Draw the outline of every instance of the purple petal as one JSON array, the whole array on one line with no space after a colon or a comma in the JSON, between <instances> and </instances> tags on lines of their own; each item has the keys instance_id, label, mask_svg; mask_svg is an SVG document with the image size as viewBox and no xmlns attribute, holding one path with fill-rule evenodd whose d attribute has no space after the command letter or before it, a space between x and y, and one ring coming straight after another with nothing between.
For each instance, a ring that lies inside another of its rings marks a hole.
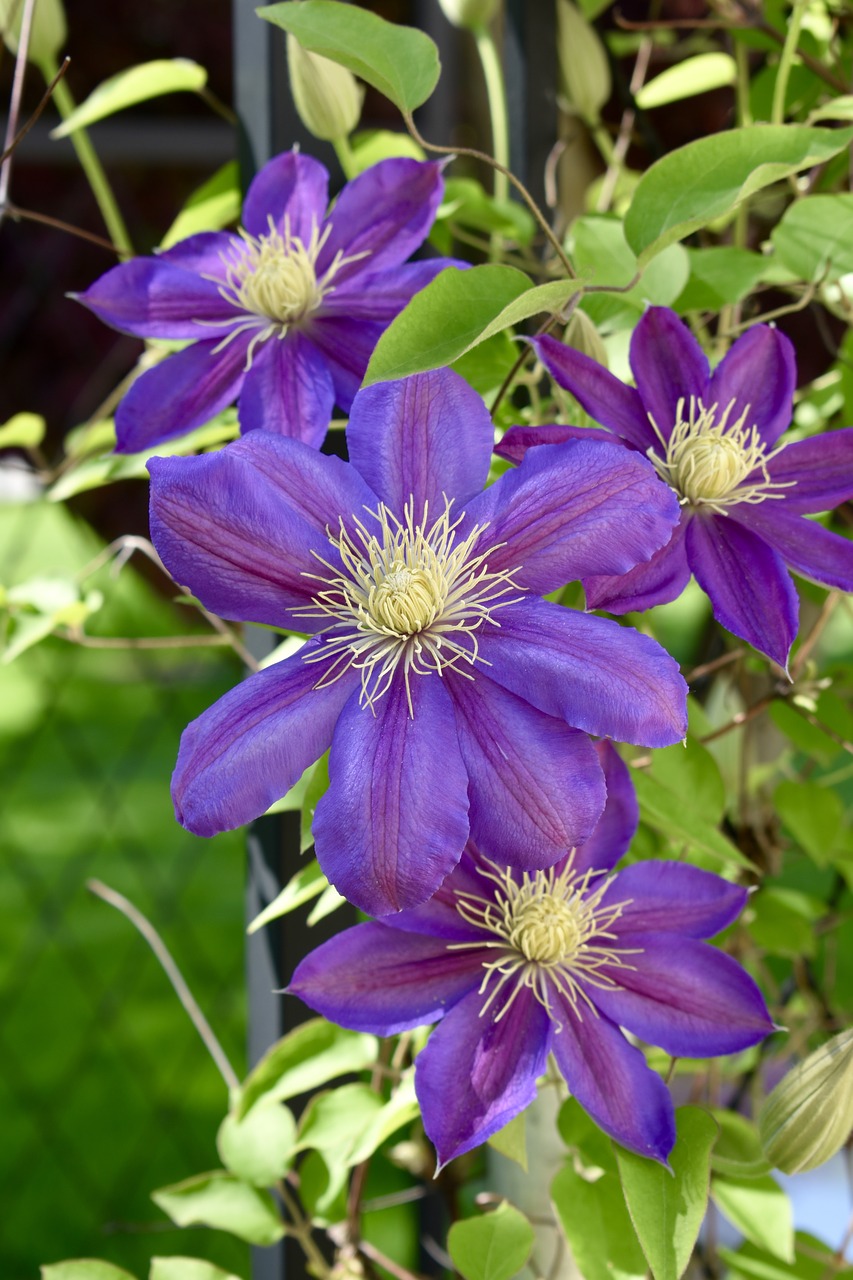
<instances>
[{"instance_id":1,"label":"purple petal","mask_svg":"<svg viewBox=\"0 0 853 1280\"><path fill-rule=\"evenodd\" d=\"M627 627L545 601L528 599L498 612L499 630L490 628L478 632L479 653L490 667L488 676L548 714L565 720L569 724L595 735L647 746L668 746L685 738L687 688L677 664L655 640Z\"/></svg>"},{"instance_id":2,"label":"purple petal","mask_svg":"<svg viewBox=\"0 0 853 1280\"><path fill-rule=\"evenodd\" d=\"M417 907L384 917L381 923L390 927L416 933L421 933L448 941L469 941L483 938L482 930L464 920L458 909L461 894L492 898L495 889L480 873L475 846L469 843L457 865L430 899Z\"/></svg>"},{"instance_id":3,"label":"purple petal","mask_svg":"<svg viewBox=\"0 0 853 1280\"><path fill-rule=\"evenodd\" d=\"M732 510L732 517L737 520L740 527L765 540L795 572L818 583L848 592L853 591L853 541L827 530L820 524L801 515L788 513L782 502L774 503L769 500L757 506L742 505Z\"/></svg>"},{"instance_id":4,"label":"purple petal","mask_svg":"<svg viewBox=\"0 0 853 1280\"><path fill-rule=\"evenodd\" d=\"M346 258L365 255L341 267L334 276L334 283L338 285L357 274L366 277L386 268L399 266L423 243L431 226L443 193L442 164L401 158L393 158L379 162L348 183L339 196L329 216L332 229L317 262L318 276L326 272L338 254Z\"/></svg>"},{"instance_id":5,"label":"purple petal","mask_svg":"<svg viewBox=\"0 0 853 1280\"><path fill-rule=\"evenodd\" d=\"M254 820L285 794L311 763L324 752L332 737L334 726L357 678L352 672L324 689L315 689L318 668L302 659L316 644L312 641L291 658L245 679L185 729L171 786L177 819L196 835L210 836Z\"/></svg>"},{"instance_id":6,"label":"purple petal","mask_svg":"<svg viewBox=\"0 0 853 1280\"><path fill-rule=\"evenodd\" d=\"M435 1145L441 1165L482 1143L527 1106L536 1096L536 1079L544 1072L551 1035L548 1014L527 988L522 988L502 1017L498 1017L506 1002L499 995L485 1014L480 1015L487 996L474 991L461 1000L432 1033L425 1048L416 1059L415 1085L427 1135Z\"/></svg>"},{"instance_id":7,"label":"purple petal","mask_svg":"<svg viewBox=\"0 0 853 1280\"><path fill-rule=\"evenodd\" d=\"M778 455L769 462L767 469L773 482L796 482L784 492L784 507L786 512L809 513L831 510L843 502L853 499L853 428L846 428L784 446Z\"/></svg>"},{"instance_id":8,"label":"purple petal","mask_svg":"<svg viewBox=\"0 0 853 1280\"><path fill-rule=\"evenodd\" d=\"M328 202L328 173L317 160L296 151L287 151L275 157L262 168L251 183L243 206L243 225L251 236L268 235L270 230L270 219L279 229L287 216L291 235L300 238L304 245L310 241L313 229L321 226Z\"/></svg>"},{"instance_id":9,"label":"purple petal","mask_svg":"<svg viewBox=\"0 0 853 1280\"><path fill-rule=\"evenodd\" d=\"M637 950L637 954L624 956L626 966L600 970L603 975L609 975L617 986L613 989L597 988L590 993L598 1007L611 1019L645 1041L675 1056L698 1057L725 1055L754 1045L775 1029L757 985L734 959L704 942L667 933L620 933L617 947Z\"/></svg>"},{"instance_id":10,"label":"purple petal","mask_svg":"<svg viewBox=\"0 0 853 1280\"><path fill-rule=\"evenodd\" d=\"M627 386L594 360L549 336L545 336L532 342L541 361L560 386L570 392L592 418L643 452L658 441L648 420L645 408L637 390Z\"/></svg>"},{"instance_id":11,"label":"purple petal","mask_svg":"<svg viewBox=\"0 0 853 1280\"><path fill-rule=\"evenodd\" d=\"M225 272L224 259L231 256L234 246L242 246L242 239L233 233L210 231L197 233L179 242L167 249L157 252L157 258L176 267L180 267L197 275L214 275L222 278Z\"/></svg>"},{"instance_id":12,"label":"purple petal","mask_svg":"<svg viewBox=\"0 0 853 1280\"><path fill-rule=\"evenodd\" d=\"M798 604L796 593L781 558L763 539L740 525L731 517L697 516L689 522L686 538L687 556L698 583L710 598L715 616L722 625L784 668L797 630Z\"/></svg>"},{"instance_id":13,"label":"purple petal","mask_svg":"<svg viewBox=\"0 0 853 1280\"><path fill-rule=\"evenodd\" d=\"M537 427L511 427L503 436L494 447L494 453L503 458L516 464L522 461L528 449L543 444L560 444L570 440L585 440L591 442L614 443L613 434L594 428L577 427L558 424L551 424Z\"/></svg>"},{"instance_id":14,"label":"purple petal","mask_svg":"<svg viewBox=\"0 0 853 1280\"><path fill-rule=\"evenodd\" d=\"M639 808L629 769L610 743L602 740L595 745L604 774L607 793L605 809L591 836L575 853L574 869L581 874L589 869L610 870L628 849L637 829L639 818Z\"/></svg>"},{"instance_id":15,"label":"purple petal","mask_svg":"<svg viewBox=\"0 0 853 1280\"><path fill-rule=\"evenodd\" d=\"M196 340L213 336L210 330L203 327L205 323L220 326L219 337L225 336L228 322L238 323L243 317L242 313L222 298L215 284L160 257L138 257L117 266L95 281L84 294L73 295L106 323L123 332L146 338L151 337L178 340Z\"/></svg>"},{"instance_id":16,"label":"purple petal","mask_svg":"<svg viewBox=\"0 0 853 1280\"><path fill-rule=\"evenodd\" d=\"M601 900L603 904L623 902L627 904L612 928L614 933L670 932L695 938L711 938L734 921L747 901L747 890L716 875L683 863L656 860L635 863L617 874Z\"/></svg>"},{"instance_id":17,"label":"purple petal","mask_svg":"<svg viewBox=\"0 0 853 1280\"><path fill-rule=\"evenodd\" d=\"M442 681L436 676L413 677L410 682L413 718L409 713L405 681L399 672L387 693L375 704L375 715L353 696L340 717L331 748L329 789L318 804L313 825L317 857L327 877L344 896L370 915L382 915L417 905L431 896L459 860L468 836L467 777L458 742L452 704Z\"/></svg>"},{"instance_id":18,"label":"purple petal","mask_svg":"<svg viewBox=\"0 0 853 1280\"><path fill-rule=\"evenodd\" d=\"M327 316L319 311L301 326L301 333L322 352L333 381L336 403L348 413L359 389L375 346L386 327L385 323Z\"/></svg>"},{"instance_id":19,"label":"purple petal","mask_svg":"<svg viewBox=\"0 0 853 1280\"><path fill-rule=\"evenodd\" d=\"M493 425L481 398L459 375L446 368L396 381L375 384L362 390L354 402L346 434L350 460L383 501L402 518L404 505L413 499L415 520L420 520L426 503L429 508L429 524L445 511L445 497L463 504L481 491L487 479L493 443Z\"/></svg>"},{"instance_id":20,"label":"purple petal","mask_svg":"<svg viewBox=\"0 0 853 1280\"><path fill-rule=\"evenodd\" d=\"M306 445L266 433L253 433L219 451L190 458L152 459L148 466L151 474L151 534L157 550L176 582L188 586L206 607L224 617L305 631L323 623L292 617L289 611L305 605L320 587L315 577L319 555L334 565L337 556L326 537L326 524L336 527L340 513L359 512L376 501L353 468L335 458L322 456Z\"/></svg>"},{"instance_id":21,"label":"purple petal","mask_svg":"<svg viewBox=\"0 0 853 1280\"><path fill-rule=\"evenodd\" d=\"M217 352L218 341L199 342L167 358L137 378L119 406L116 415L117 453L131 453L145 450L206 423L234 401L243 383L248 336L243 333Z\"/></svg>"},{"instance_id":22,"label":"purple petal","mask_svg":"<svg viewBox=\"0 0 853 1280\"><path fill-rule=\"evenodd\" d=\"M672 1103L665 1083L647 1066L643 1052L629 1044L615 1024L580 1002L580 1016L565 998L553 991L552 997L560 1024L553 1037L551 1048L571 1093L599 1126L624 1147L665 1163L675 1141L675 1121ZM597 1000L599 992L595 990L590 993Z\"/></svg>"},{"instance_id":23,"label":"purple petal","mask_svg":"<svg viewBox=\"0 0 853 1280\"><path fill-rule=\"evenodd\" d=\"M487 563L490 571L512 570L515 583L539 594L549 593L569 581L592 574L621 574L650 557L668 540L681 511L674 493L659 478L653 467L643 458L619 445L573 441L558 445L544 445L527 453L520 467L505 474L468 505L463 529L469 530L473 524L488 525L476 544L478 553L493 547Z\"/></svg>"},{"instance_id":24,"label":"purple petal","mask_svg":"<svg viewBox=\"0 0 853 1280\"><path fill-rule=\"evenodd\" d=\"M328 429L334 403L334 392L331 375L324 357L312 343L299 333L291 331L281 340L274 338L261 344L246 375L239 402L239 414L242 432L259 429L296 438L315 448L320 448Z\"/></svg>"},{"instance_id":25,"label":"purple petal","mask_svg":"<svg viewBox=\"0 0 853 1280\"><path fill-rule=\"evenodd\" d=\"M453 697L462 751L469 777L471 835L478 848L493 861L529 869L549 867L570 849L588 838L602 813L606 796L602 769L589 738L540 711L477 671L473 682L453 673L445 677Z\"/></svg>"},{"instance_id":26,"label":"purple petal","mask_svg":"<svg viewBox=\"0 0 853 1280\"><path fill-rule=\"evenodd\" d=\"M734 344L714 372L711 378L706 406L717 404L721 413L734 400L735 404L728 421L735 422L749 405L750 411L745 425L757 427L763 441L771 446L792 422L793 396L796 385L796 365L794 349L789 339L778 330L765 325L755 325L745 332Z\"/></svg>"},{"instance_id":27,"label":"purple petal","mask_svg":"<svg viewBox=\"0 0 853 1280\"><path fill-rule=\"evenodd\" d=\"M318 313L322 317L346 317L360 321L375 321L387 325L401 312L415 294L425 287L450 265L461 267L469 265L442 258L437 258L408 264L364 277L360 276L327 294Z\"/></svg>"},{"instance_id":28,"label":"purple petal","mask_svg":"<svg viewBox=\"0 0 853 1280\"><path fill-rule=\"evenodd\" d=\"M589 609L602 609L615 614L621 614L631 611L643 611L659 604L667 603L678 598L690 580L691 572L686 553L685 534L691 516L682 509L681 518L668 543L651 557L649 561L620 576L603 575L583 578L583 584Z\"/></svg>"},{"instance_id":29,"label":"purple petal","mask_svg":"<svg viewBox=\"0 0 853 1280\"><path fill-rule=\"evenodd\" d=\"M688 405L691 397L702 400L706 405L712 403L708 399L709 368L707 359L698 343L682 320L671 310L654 306L646 311L633 333L630 350L630 363L644 408L656 424L664 439L668 440L672 430L678 419L678 402L683 398Z\"/></svg>"},{"instance_id":30,"label":"purple petal","mask_svg":"<svg viewBox=\"0 0 853 1280\"><path fill-rule=\"evenodd\" d=\"M489 950L449 950L443 940L386 928L383 922L371 922L346 929L307 955L297 968L287 991L330 1020L347 1028L387 1036L437 1020L481 981L483 963L491 958Z\"/></svg>"}]
</instances>

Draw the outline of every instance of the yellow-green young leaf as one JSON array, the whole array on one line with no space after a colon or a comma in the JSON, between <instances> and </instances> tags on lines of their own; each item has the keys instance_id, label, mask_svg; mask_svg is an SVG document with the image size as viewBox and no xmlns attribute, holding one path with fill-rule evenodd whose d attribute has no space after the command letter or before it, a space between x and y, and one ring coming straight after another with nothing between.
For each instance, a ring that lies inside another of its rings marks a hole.
<instances>
[{"instance_id":1,"label":"yellow-green young leaf","mask_svg":"<svg viewBox=\"0 0 853 1280\"><path fill-rule=\"evenodd\" d=\"M329 783L328 770L328 751L315 764L307 786L303 795L300 819L300 852L305 853L313 843L312 825L316 808L319 801L328 788Z\"/></svg>"},{"instance_id":2,"label":"yellow-green young leaf","mask_svg":"<svg viewBox=\"0 0 853 1280\"><path fill-rule=\"evenodd\" d=\"M707 91L734 84L736 77L736 65L733 56L722 52L712 52L688 58L668 68L646 83L637 93L636 100L638 106L646 110L698 95Z\"/></svg>"},{"instance_id":3,"label":"yellow-green young leaf","mask_svg":"<svg viewBox=\"0 0 853 1280\"><path fill-rule=\"evenodd\" d=\"M315 858L310 863L298 871L272 902L267 905L252 921L247 929L247 933L252 934L271 921L288 913L322 893L328 883Z\"/></svg>"},{"instance_id":4,"label":"yellow-green young leaf","mask_svg":"<svg viewBox=\"0 0 853 1280\"><path fill-rule=\"evenodd\" d=\"M160 248L165 249L201 231L218 230L236 221L240 217L241 197L238 164L234 161L229 161L192 193L181 211L164 236Z\"/></svg>"},{"instance_id":5,"label":"yellow-green young leaf","mask_svg":"<svg viewBox=\"0 0 853 1280\"><path fill-rule=\"evenodd\" d=\"M135 66L118 73L102 83L50 135L54 138L61 138L127 108L163 95L180 91L199 92L207 83L207 72L202 66L188 59L177 58L153 61Z\"/></svg>"},{"instance_id":6,"label":"yellow-green young leaf","mask_svg":"<svg viewBox=\"0 0 853 1280\"><path fill-rule=\"evenodd\" d=\"M792 1206L789 1197L770 1175L759 1178L739 1180L718 1176L712 1179L711 1196L717 1206L733 1226L748 1240L789 1264L794 1261L794 1240Z\"/></svg>"},{"instance_id":7,"label":"yellow-green young leaf","mask_svg":"<svg viewBox=\"0 0 853 1280\"><path fill-rule=\"evenodd\" d=\"M41 1266L40 1271L42 1280L134 1280L130 1273L110 1263L96 1259L77 1259Z\"/></svg>"},{"instance_id":8,"label":"yellow-green young leaf","mask_svg":"<svg viewBox=\"0 0 853 1280\"><path fill-rule=\"evenodd\" d=\"M621 1280L646 1275L646 1261L628 1212L619 1177L614 1167L591 1179L577 1160L571 1160L565 1165L552 1182L551 1195L560 1223L574 1259L584 1280L612 1280L615 1275Z\"/></svg>"},{"instance_id":9,"label":"yellow-green young leaf","mask_svg":"<svg viewBox=\"0 0 853 1280\"><path fill-rule=\"evenodd\" d=\"M506 1157L518 1164L526 1173L528 1168L526 1136L526 1114L522 1112L511 1120L500 1130L488 1139L488 1145Z\"/></svg>"},{"instance_id":10,"label":"yellow-green young leaf","mask_svg":"<svg viewBox=\"0 0 853 1280\"><path fill-rule=\"evenodd\" d=\"M734 209L751 194L790 175L824 162L845 149L853 138L853 129L833 130L794 125L766 125L761 124L700 138L666 155L650 167L639 182L625 220L625 238L643 263L668 246Z\"/></svg>"},{"instance_id":11,"label":"yellow-green young leaf","mask_svg":"<svg viewBox=\"0 0 853 1280\"><path fill-rule=\"evenodd\" d=\"M382 1099L366 1084L354 1083L344 1085L311 1098L301 1117L296 1150L319 1150L329 1163L342 1163L348 1166L357 1163L356 1151L383 1109Z\"/></svg>"},{"instance_id":12,"label":"yellow-green young leaf","mask_svg":"<svg viewBox=\"0 0 853 1280\"><path fill-rule=\"evenodd\" d=\"M179 1226L204 1225L229 1232L252 1244L267 1245L276 1243L284 1234L284 1227L272 1196L266 1191L249 1185L222 1171L213 1171L152 1192L153 1201Z\"/></svg>"},{"instance_id":13,"label":"yellow-green young leaf","mask_svg":"<svg viewBox=\"0 0 853 1280\"><path fill-rule=\"evenodd\" d=\"M815 109L809 114L808 121L810 125L822 120L838 120L849 121L853 120L853 95L843 95Z\"/></svg>"},{"instance_id":14,"label":"yellow-green young leaf","mask_svg":"<svg viewBox=\"0 0 853 1280\"><path fill-rule=\"evenodd\" d=\"M806 197L792 204L771 234L771 240L778 257L799 279L812 282L825 278L832 280L853 271L853 194L841 193Z\"/></svg>"},{"instance_id":15,"label":"yellow-green young leaf","mask_svg":"<svg viewBox=\"0 0 853 1280\"><path fill-rule=\"evenodd\" d=\"M280 1103L262 1098L240 1119L233 1110L223 1120L217 1135L217 1149L222 1162L231 1173L255 1186L269 1187L286 1174L292 1164L296 1132L296 1123L291 1112Z\"/></svg>"},{"instance_id":16,"label":"yellow-green young leaf","mask_svg":"<svg viewBox=\"0 0 853 1280\"><path fill-rule=\"evenodd\" d=\"M32 413L23 412L16 414L0 427L0 448L16 447L35 448L42 443L46 430L46 422L42 416Z\"/></svg>"},{"instance_id":17,"label":"yellow-green young leaf","mask_svg":"<svg viewBox=\"0 0 853 1280\"><path fill-rule=\"evenodd\" d=\"M422 149L408 134L389 130L362 130L352 136L350 140L351 151L354 163L347 177L353 177L383 160L388 158L401 157L422 161L427 158Z\"/></svg>"},{"instance_id":18,"label":"yellow-green young leaf","mask_svg":"<svg viewBox=\"0 0 853 1280\"><path fill-rule=\"evenodd\" d=\"M773 797L774 805L787 829L793 834L799 844L819 866L827 865L836 840L840 833L844 819L844 805L839 794L830 788L805 781L784 781L777 787Z\"/></svg>"},{"instance_id":19,"label":"yellow-green young leaf","mask_svg":"<svg viewBox=\"0 0 853 1280\"><path fill-rule=\"evenodd\" d=\"M451 1226L448 1237L448 1250L455 1266L465 1280L510 1280L526 1263L532 1251L534 1240L533 1229L525 1216L504 1200L495 1210L477 1217L458 1221Z\"/></svg>"},{"instance_id":20,"label":"yellow-green young leaf","mask_svg":"<svg viewBox=\"0 0 853 1280\"><path fill-rule=\"evenodd\" d=\"M508 305L529 290L530 278L514 268L498 265L480 265L466 270L449 267L416 295L382 335L372 355L364 380L365 384L394 379L447 365L490 335L489 327Z\"/></svg>"},{"instance_id":21,"label":"yellow-green young leaf","mask_svg":"<svg viewBox=\"0 0 853 1280\"><path fill-rule=\"evenodd\" d=\"M367 1128L358 1139L348 1158L352 1164L360 1163L374 1153L383 1142L400 1128L415 1119L419 1113L419 1107L414 1088L414 1073L413 1068L405 1074L393 1091L390 1098L372 1118Z\"/></svg>"},{"instance_id":22,"label":"yellow-green young leaf","mask_svg":"<svg viewBox=\"0 0 853 1280\"><path fill-rule=\"evenodd\" d=\"M64 9L61 0L37 0L33 11L27 59L43 68L47 78L51 78L67 37L67 26ZM4 42L13 55L17 53L24 8L23 0L0 0L0 30Z\"/></svg>"},{"instance_id":23,"label":"yellow-green young leaf","mask_svg":"<svg viewBox=\"0 0 853 1280\"><path fill-rule=\"evenodd\" d=\"M341 1029L318 1017L300 1025L272 1046L253 1069L242 1087L237 1114L241 1119L262 1095L281 1101L320 1086L340 1075L363 1069L375 1060L379 1043L374 1036Z\"/></svg>"},{"instance_id":24,"label":"yellow-green young leaf","mask_svg":"<svg viewBox=\"0 0 853 1280\"><path fill-rule=\"evenodd\" d=\"M572 107L580 117L591 124L598 123L601 109L610 97L612 82L607 53L600 36L586 16L571 0L557 0L557 46L560 87Z\"/></svg>"},{"instance_id":25,"label":"yellow-green young leaf","mask_svg":"<svg viewBox=\"0 0 853 1280\"><path fill-rule=\"evenodd\" d=\"M632 777L636 791L642 819L668 838L691 846L709 855L724 866L728 865L753 868L753 864L713 825L684 803L684 795L669 788L643 770L632 770Z\"/></svg>"},{"instance_id":26,"label":"yellow-green young leaf","mask_svg":"<svg viewBox=\"0 0 853 1280\"><path fill-rule=\"evenodd\" d=\"M711 1160L712 1172L741 1180L753 1178L760 1178L769 1172L771 1167L764 1154L757 1125L740 1114L721 1108L713 1108L712 1114L719 1127L719 1134L713 1149Z\"/></svg>"},{"instance_id":27,"label":"yellow-green young leaf","mask_svg":"<svg viewBox=\"0 0 853 1280\"><path fill-rule=\"evenodd\" d=\"M655 1280L679 1280L689 1263L708 1202L710 1170L710 1154L718 1133L716 1122L706 1111L688 1105L676 1111L677 1139L670 1157L671 1173L658 1163L618 1147L616 1151L621 1181L632 1222Z\"/></svg>"},{"instance_id":28,"label":"yellow-green young leaf","mask_svg":"<svg viewBox=\"0 0 853 1280\"><path fill-rule=\"evenodd\" d=\"M175 1255L167 1257L152 1257L148 1280L240 1280L235 1275L226 1272L208 1261Z\"/></svg>"},{"instance_id":29,"label":"yellow-green young leaf","mask_svg":"<svg viewBox=\"0 0 853 1280\"><path fill-rule=\"evenodd\" d=\"M303 47L345 67L385 95L405 114L409 114L429 98L438 82L440 67L437 48L432 40L421 31L391 23L364 9L334 0L287 0L257 9L259 16L291 33Z\"/></svg>"},{"instance_id":30,"label":"yellow-green young leaf","mask_svg":"<svg viewBox=\"0 0 853 1280\"><path fill-rule=\"evenodd\" d=\"M797 1232L795 1236L795 1256L792 1264L781 1261L770 1253L749 1242L744 1243L737 1251L723 1246L718 1246L718 1253L726 1265L726 1274L734 1280L827 1280L830 1276L837 1280L851 1280L853 1269L849 1266L839 1266L838 1258L830 1247L809 1233Z\"/></svg>"}]
</instances>

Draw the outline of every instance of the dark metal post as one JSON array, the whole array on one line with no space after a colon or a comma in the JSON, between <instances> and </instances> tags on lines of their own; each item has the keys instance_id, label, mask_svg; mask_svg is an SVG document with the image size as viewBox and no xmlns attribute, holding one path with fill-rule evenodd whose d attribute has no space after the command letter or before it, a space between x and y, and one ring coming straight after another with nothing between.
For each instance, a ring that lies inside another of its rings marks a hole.
<instances>
[{"instance_id":1,"label":"dark metal post","mask_svg":"<svg viewBox=\"0 0 853 1280\"><path fill-rule=\"evenodd\" d=\"M527 188L540 208L545 208L545 174L547 161L554 142L556 114L556 65L557 61L554 6L538 0L507 0L504 33L504 72L507 90L510 140L510 168Z\"/></svg>"}]
</instances>

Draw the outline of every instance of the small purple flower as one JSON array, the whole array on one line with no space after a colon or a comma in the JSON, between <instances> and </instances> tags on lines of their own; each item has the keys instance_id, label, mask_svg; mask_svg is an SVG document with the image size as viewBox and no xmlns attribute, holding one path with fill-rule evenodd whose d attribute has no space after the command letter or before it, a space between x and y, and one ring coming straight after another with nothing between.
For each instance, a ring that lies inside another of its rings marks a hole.
<instances>
[{"instance_id":1,"label":"small purple flower","mask_svg":"<svg viewBox=\"0 0 853 1280\"><path fill-rule=\"evenodd\" d=\"M294 151L277 156L258 173L246 196L240 233L199 233L154 257L137 257L110 270L78 298L107 324L138 337L192 341L189 346L137 378L115 415L119 452L143 450L204 423L238 398L242 432L260 429L298 438L318 448L326 434L334 403L348 412L379 336L413 296L449 264L443 259L405 264L429 233L442 193L441 164L389 158L366 171L344 187L328 215L328 173L318 161Z\"/></svg>"},{"instance_id":2,"label":"small purple flower","mask_svg":"<svg viewBox=\"0 0 853 1280\"><path fill-rule=\"evenodd\" d=\"M621 1034L620 1027L676 1056L705 1057L737 1052L761 1040L775 1028L756 984L732 958L702 942L730 924L746 902L746 890L682 862L638 862L615 875L608 875L630 842L637 823L636 801L626 766L607 742L598 747L607 776L608 800L601 822L590 839L547 871L524 872L495 863L471 845L433 899L414 910L346 930L308 955L298 966L288 990L324 1016L346 1027L388 1036L442 1018L416 1062L415 1084L425 1127L442 1164L485 1141L532 1101L549 1053L553 1053L573 1095L603 1129L625 1147L665 1162L676 1137L672 1103L662 1079L648 1068L643 1053Z\"/></svg>"},{"instance_id":3,"label":"small purple flower","mask_svg":"<svg viewBox=\"0 0 853 1280\"><path fill-rule=\"evenodd\" d=\"M575 427L512 428L497 451L517 462L531 445L579 438L618 439L649 457L662 479L676 491L682 504L682 517L669 543L655 557L623 576L593 575L583 580L589 607L616 613L646 609L678 598L692 574L709 597L718 621L784 668L797 631L798 599L786 567L822 585L853 591L853 543L804 516L830 509L853 496L853 428L786 445L776 443L790 422L796 374L793 349L787 337L765 325L756 325L739 338L712 374L699 344L673 311L651 307L641 319L632 338L630 359L637 389L628 387L591 359L546 336L533 343L548 371L607 432Z\"/></svg>"},{"instance_id":4,"label":"small purple flower","mask_svg":"<svg viewBox=\"0 0 853 1280\"><path fill-rule=\"evenodd\" d=\"M685 736L685 685L673 660L651 639L615 623L565 609L538 598L585 574L625 572L663 545L679 515L677 503L646 460L618 448L576 443L536 450L524 464L484 491L493 443L493 425L480 397L451 370L370 386L355 397L347 431L350 464L289 439L258 431L208 456L151 460L151 528L156 547L173 577L219 615L311 634L299 653L245 680L186 729L172 785L178 820L205 836L253 820L283 795L331 743L329 789L317 807L313 826L317 855L329 880L355 904L376 916L415 905L433 893L458 861L469 834L503 860L535 869L548 866L589 836L605 804L605 781L588 733L657 747Z\"/></svg>"}]
</instances>

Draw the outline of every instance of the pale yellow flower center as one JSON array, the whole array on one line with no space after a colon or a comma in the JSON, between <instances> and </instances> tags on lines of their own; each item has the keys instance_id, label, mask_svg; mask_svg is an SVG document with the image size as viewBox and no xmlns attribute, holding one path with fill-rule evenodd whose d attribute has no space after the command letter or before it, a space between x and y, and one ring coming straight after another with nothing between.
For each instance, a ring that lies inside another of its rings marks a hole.
<instances>
[{"instance_id":1,"label":"pale yellow flower center","mask_svg":"<svg viewBox=\"0 0 853 1280\"><path fill-rule=\"evenodd\" d=\"M480 872L497 886L491 899L463 892L456 894L456 909L464 921L493 936L491 940L449 944L451 950L488 948L497 951L496 959L483 963L485 972L479 993L488 993L481 1016L508 986L510 992L496 1019L502 1018L521 989L528 986L550 1014L555 991L565 997L579 1017L584 1007L598 1014L586 988L616 989L612 971L632 968L623 958L639 950L614 947L613 925L630 902L606 903L602 901L613 878L601 879L603 873L591 869L581 873L574 871L575 854L573 850L559 875L554 868L520 876L481 857Z\"/></svg>"},{"instance_id":2,"label":"pale yellow flower center","mask_svg":"<svg viewBox=\"0 0 853 1280\"><path fill-rule=\"evenodd\" d=\"M310 605L296 611L296 616L329 621L322 633L325 642L305 660L328 665L316 687L325 687L352 668L361 671L361 704L372 708L387 691L398 669L402 670L412 715L411 676L439 674L451 669L469 678L479 655L478 630L485 625L499 626L492 615L496 610L522 599L511 570L489 571L486 557L497 548L478 554L475 547L486 526L473 525L466 537L456 539L462 517L451 519L451 502L446 499L443 512L430 523L427 503L419 520L415 520L413 499L406 503L401 521L382 504L377 511L367 513L376 524L373 533L359 518L353 518L351 534L342 521L336 534L326 531L331 545L338 554L340 566L320 560L327 572L308 575L323 584Z\"/></svg>"},{"instance_id":3,"label":"pale yellow flower center","mask_svg":"<svg viewBox=\"0 0 853 1280\"><path fill-rule=\"evenodd\" d=\"M678 401L676 422L668 441L650 414L650 421L661 443L661 453L651 447L646 453L661 476L679 494L682 504L697 508L704 506L720 514L727 514L727 507L742 503L757 504L769 498L780 498L794 482L773 482L766 465L780 450L768 451L755 426L746 426L750 410L748 405L734 424L727 423L736 402L731 401L720 415L717 403L707 408L701 401L691 396L688 408L683 398Z\"/></svg>"}]
</instances>

